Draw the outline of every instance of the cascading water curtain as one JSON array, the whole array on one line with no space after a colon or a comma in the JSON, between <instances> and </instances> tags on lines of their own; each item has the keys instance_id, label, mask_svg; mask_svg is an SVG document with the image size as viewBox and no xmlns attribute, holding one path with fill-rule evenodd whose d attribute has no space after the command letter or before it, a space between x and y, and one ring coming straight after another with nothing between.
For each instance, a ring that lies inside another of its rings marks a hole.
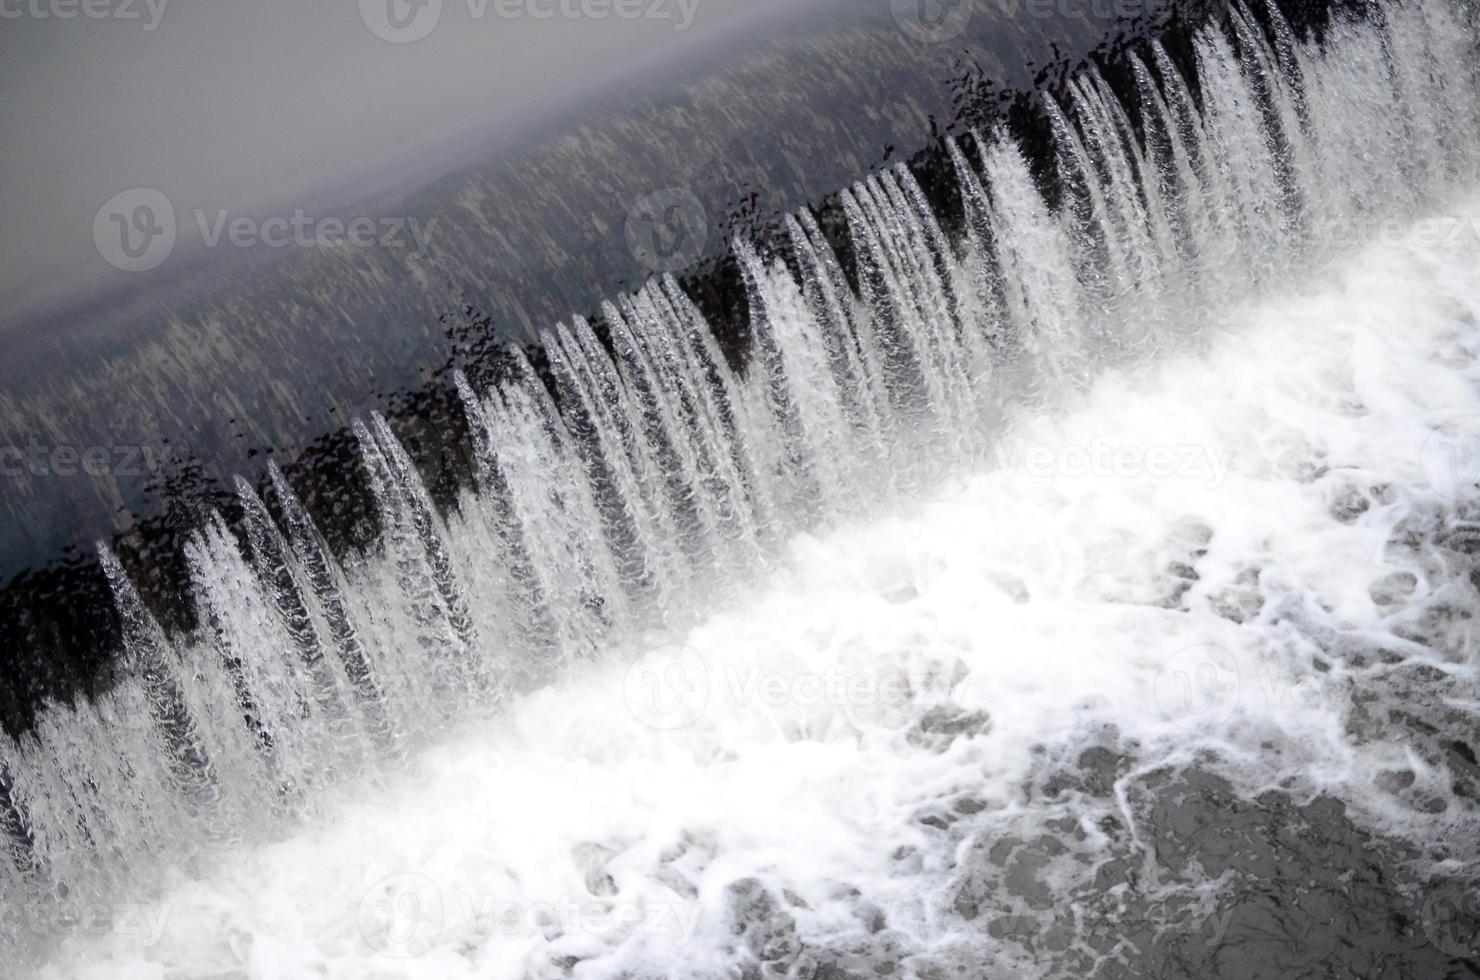
<instances>
[{"instance_id":1,"label":"cascading water curtain","mask_svg":"<svg viewBox=\"0 0 1480 980\"><path fill-rule=\"evenodd\" d=\"M190 636L166 637L107 548L99 549L124 630L119 682L94 702L47 706L20 740L0 739L0 905L71 907L156 886L166 867L208 867L215 849L270 835L314 812L329 787L400 765L411 748L567 665L684 621L775 555L787 535L908 496L943 458L969 470L1019 412L1049 410L1081 389L1103 364L1124 364L1197 341L1246 297L1279 284L1356 241L1370 223L1441 207L1449 194L1474 183L1480 161L1473 27L1466 7L1443 0L1406 0L1333 22L1320 42L1297 38L1274 5L1256 15L1239 3L1195 36L1195 87L1156 41L1129 59L1137 97L1127 106L1093 68L1074 80L1063 103L1044 97L1061 189L1056 210L1041 196L1020 145L996 131L947 142L964 208L963 239L950 241L909 170L896 166L841 193L857 267L856 292L810 213L785 221L790 266L737 241L755 340L746 370L733 369L701 314L669 276L604 307L606 343L579 317L543 335L552 387L513 349L513 376L492 391L457 381L473 434L476 484L445 517L436 511L410 457L381 417L354 427L384 533L374 553L337 560L280 471L269 469L277 521L247 482L237 483L245 518L235 531L218 519L199 529L186 549L201 628ZM12 930L0 944L20 957L38 937Z\"/></svg>"}]
</instances>

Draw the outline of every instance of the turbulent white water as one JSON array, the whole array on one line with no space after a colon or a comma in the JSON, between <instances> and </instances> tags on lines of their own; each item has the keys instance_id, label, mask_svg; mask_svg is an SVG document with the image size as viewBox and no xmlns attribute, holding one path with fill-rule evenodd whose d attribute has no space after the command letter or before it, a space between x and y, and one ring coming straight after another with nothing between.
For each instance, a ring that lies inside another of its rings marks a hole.
<instances>
[{"instance_id":1,"label":"turbulent white water","mask_svg":"<svg viewBox=\"0 0 1480 980\"><path fill-rule=\"evenodd\" d=\"M1235 604L1297 607L1341 634L1388 638L1413 612L1374 603L1372 584L1408 570L1427 599L1441 579L1385 545L1413 515L1453 505L1454 484L1424 474L1452 444L1433 435L1457 414L1480 420L1480 200L1456 213L1460 236L1438 247L1430 222L1405 228L1402 240L1366 249L1292 293L1241 311L1237 328L1205 353L1171 358L1153 369L1107 375L1064 416L1015 426L1001 469L931 490L937 496L897 515L793 539L783 565L725 610L664 641L634 667L615 657L514 703L502 719L463 728L378 790L332 805L319 825L279 844L227 855L207 880L179 884L126 922L140 933L69 939L91 965L73 976L209 976L244 968L259 976L527 976L561 957L603 955L598 976L643 963L666 976L711 959L727 934L722 886L751 874L795 891L815 909L805 928L824 934L856 928L828 890L846 880L887 905L894 926L929 937L930 866L902 875L891 855L921 839L920 808L969 793L1003 825L1024 818L1021 784L1053 754L1103 743L1110 725L1158 765L1216 748L1256 787L1296 779L1305 790L1334 790L1392 831L1442 840L1461 816L1432 814L1373 785L1382 770L1417 768L1419 789L1444 794L1439 775L1387 740L1354 741L1338 722L1354 687L1399 670L1390 664L1313 669L1323 651L1268 612L1241 624L1224 617ZM1475 710L1475 646L1404 649L1405 659L1430 664L1454 679L1453 702ZM945 705L992 720L938 755L912 726L926 709ZM1356 521L1342 521L1339 506L1353 489L1373 503ZM1172 569L1195 564L1195 582Z\"/></svg>"},{"instance_id":2,"label":"turbulent white water","mask_svg":"<svg viewBox=\"0 0 1480 980\"><path fill-rule=\"evenodd\" d=\"M740 244L757 344L746 372L728 365L695 308L669 279L605 310L609 348L579 320L547 336L554 393L522 362L496 391L462 390L474 432L479 485L444 522L392 431L379 418L357 429L385 533L380 551L341 568L276 473L276 521L246 485L242 539L222 523L202 530L189 552L203 630L167 639L105 553L127 635L126 679L95 706L53 707L21 742L0 744L12 862L0 861L1 941L18 956L51 951L53 976L542 976L581 961L582 977L718 971L734 957L733 885L752 877L797 900L799 933L838 942L860 934L858 892L917 950L967 945L979 962L1027 970L1012 942L955 932L940 907L949 869L922 838L921 811L949 805L990 827L1015 828L1065 816L1033 807L1022 789L1055 760L1101 744L1133 745L1142 770L1212 753L1245 793L1271 786L1343 798L1366 825L1413 842L1463 842L1475 819L1439 766L1359 714L1364 691L1402 701L1414 667L1426 667L1423 704L1475 716L1477 657L1442 554L1403 544L1471 503L1480 408L1480 206L1473 26L1443 0L1388 6L1380 22L1333 26L1322 51L1235 9L1230 32L1208 29L1197 43L1200 108L1159 46L1138 63L1140 133L1102 78L1087 75L1054 117L1066 203L1052 213L1013 143L983 134L953 153L969 235L949 243L907 170L880 175L843 195L861 286L856 296L810 215L788 225L793 273ZM1065 889L1094 862L1052 870ZM1104 843L1086 816L1084 849Z\"/></svg>"}]
</instances>

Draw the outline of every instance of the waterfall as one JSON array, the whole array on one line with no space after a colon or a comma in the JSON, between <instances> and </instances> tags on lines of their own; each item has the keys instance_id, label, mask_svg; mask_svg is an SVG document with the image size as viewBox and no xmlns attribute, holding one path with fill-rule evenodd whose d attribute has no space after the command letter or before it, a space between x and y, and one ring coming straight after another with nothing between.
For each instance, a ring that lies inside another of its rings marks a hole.
<instances>
[{"instance_id":1,"label":"waterfall","mask_svg":"<svg viewBox=\"0 0 1480 980\"><path fill-rule=\"evenodd\" d=\"M105 545L98 550L124 630L115 683L95 701L46 705L33 731L0 742L0 905L66 909L98 896L136 893L156 885L169 865L206 868L220 848L268 838L312 814L334 786L376 778L451 726L495 713L512 696L583 660L627 648L719 602L778 556L789 536L927 496L935 482L983 466L1015 412L1055 410L1105 368L1200 343L1246 297L1277 288L1360 241L1364 227L1437 207L1480 173L1480 134L1471 23L1448 0L1409 0L1331 24L1321 42L1297 37L1272 2L1255 15L1239 1L1196 34L1191 78L1156 41L1128 60L1134 98L1127 104L1094 68L1075 79L1060 101L1043 97L1060 193L1051 206L1022 147L1007 132L973 132L945 140L965 218L955 241L907 167L893 166L840 193L857 289L810 212L788 217L777 255L736 240L755 344L743 368L728 361L705 318L670 275L603 307L599 325L576 318L542 334L548 377L512 348L508 377L484 391L456 378L471 433L475 483L441 514L390 423L378 415L353 426L382 534L370 552L338 560L275 465L263 495L239 480L240 528L214 517L186 545L198 630L167 637ZM0 921L0 949L27 950L41 939L8 919Z\"/></svg>"}]
</instances>

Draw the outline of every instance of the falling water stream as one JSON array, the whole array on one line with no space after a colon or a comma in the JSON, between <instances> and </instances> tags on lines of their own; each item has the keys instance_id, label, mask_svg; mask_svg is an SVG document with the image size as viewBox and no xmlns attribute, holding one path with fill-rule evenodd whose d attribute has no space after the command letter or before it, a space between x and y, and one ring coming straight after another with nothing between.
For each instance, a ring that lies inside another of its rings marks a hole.
<instances>
[{"instance_id":1,"label":"falling water stream","mask_svg":"<svg viewBox=\"0 0 1480 980\"><path fill-rule=\"evenodd\" d=\"M1059 102L1044 97L1061 193L1049 205L1019 144L1000 131L947 141L965 221L950 235L906 167L880 172L840 195L857 269L850 278L810 212L789 217L774 256L737 240L754 341L745 365L729 361L700 312L670 276L544 333L545 372L511 347L505 379L486 391L456 379L473 438L476 486L441 514L392 428L377 415L354 425L383 534L370 554L337 558L275 466L264 498L239 480L242 521L201 526L186 548L199 630L167 637L106 547L99 550L124 629L117 683L94 701L46 707L33 729L0 750L0 947L15 962L108 976L507 975L670 975L682 964L778 963L774 943L896 934L897 950L856 953L865 963L968 944L977 963L1031 974L1075 951L1078 975L1135 960L1122 948L1044 939L1043 908L1024 898L1043 946L1015 946L1011 928L968 942L948 922L972 920L944 852L891 835L927 806L981 784L939 830L993 818L995 840L1080 817L1091 830L1035 859L1051 892L1071 894L1104 825L1136 810L1131 775L1211 761L1190 749L1210 737L1230 786L1345 799L1383 840L1452 840L1475 812L1417 752L1353 721L1361 695L1300 697L1339 676L1331 638L1379 633L1312 568L1376 580L1421 509L1424 456L1393 448L1480 403L1459 380L1478 370L1480 107L1473 11L1449 0L1406 0L1333 22L1320 42L1296 37L1276 7L1231 9L1197 34L1188 75L1155 40L1129 58L1130 105L1093 69ZM453 898L570 893L645 909L624 929L457 929ZM1185 673L1206 708L1222 670L1260 678L1258 648L1294 657L1274 675L1285 729L1257 710L1167 715L1167 662L1203 647ZM1124 762L1114 795L1039 815L1020 787L1052 772L1054 746L1107 746ZM1159 485L1134 451L1103 493L1067 472L1065 450L1103 436L1123 449L1152 434L1167 463ZM900 676L906 696L766 697L734 679L758 672L826 682ZM1465 641L1432 660L1438 701L1475 723L1477 648ZM1294 528L1343 465L1351 471L1314 555L1288 534L1252 531L1262 515ZM798 901L791 938L751 943L736 897L770 930L777 896ZM1179 890L1186 930L1215 907L1217 872ZM1408 781L1375 804L1364 796L1372 765ZM1433 571L1392 587L1418 603L1448 579ZM872 895L836 891L847 867L877 882ZM488 835L449 829L447 813L488 822ZM1034 714L1045 686L1062 688L1054 712ZM930 889L948 878L956 896L942 912ZM888 860L858 851L873 836L890 843ZM653 929L652 908L673 911L674 930ZM450 841L422 853L396 836ZM1433 622L1410 645L1441 648Z\"/></svg>"}]
</instances>

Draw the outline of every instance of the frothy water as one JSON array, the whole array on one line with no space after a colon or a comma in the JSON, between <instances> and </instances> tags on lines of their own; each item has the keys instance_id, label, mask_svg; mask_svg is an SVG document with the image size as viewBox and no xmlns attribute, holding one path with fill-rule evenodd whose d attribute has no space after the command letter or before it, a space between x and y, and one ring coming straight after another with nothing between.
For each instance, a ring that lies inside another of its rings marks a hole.
<instances>
[{"instance_id":1,"label":"frothy water","mask_svg":"<svg viewBox=\"0 0 1480 980\"><path fill-rule=\"evenodd\" d=\"M1063 200L1051 210L1017 145L999 133L953 143L966 237L952 242L906 169L879 174L841 196L857 264L857 292L809 213L789 221L783 257L737 243L756 341L743 370L726 360L699 312L670 278L546 335L547 379L513 350L504 382L483 392L458 379L474 439L478 489L441 516L392 429L377 417L355 428L384 533L375 553L339 562L276 470L267 502L242 483L242 526L206 525L188 547L200 633L167 638L104 550L127 647L118 685L94 704L50 707L22 740L0 743L2 943L66 976L361 975L686 975L846 946L863 959L953 956L1030 974L1127 958L1092 939L1100 907L1064 925L1015 882L962 877L971 848L1038 834L1061 841L1033 857L1041 888L1060 897L1094 885L1112 862L1157 852L1137 796L1165 770L1213 768L1243 799L1342 800L1361 828L1410 844L1413 869L1472 896L1475 779L1462 758L1477 715L1471 562L1480 425L1477 126L1473 25L1444 0L1428 0L1333 24L1321 48L1239 7L1196 39L1196 92L1158 44L1129 65L1139 93L1128 108L1096 72L1077 79L1068 104L1048 102ZM1223 880L1211 872L1099 889L1178 909L1187 930L1215 913ZM1049 791L1054 774L1092 750L1112 758L1099 790ZM1028 929L961 930L988 903ZM1430 915L1435 948L1464 941Z\"/></svg>"}]
</instances>

